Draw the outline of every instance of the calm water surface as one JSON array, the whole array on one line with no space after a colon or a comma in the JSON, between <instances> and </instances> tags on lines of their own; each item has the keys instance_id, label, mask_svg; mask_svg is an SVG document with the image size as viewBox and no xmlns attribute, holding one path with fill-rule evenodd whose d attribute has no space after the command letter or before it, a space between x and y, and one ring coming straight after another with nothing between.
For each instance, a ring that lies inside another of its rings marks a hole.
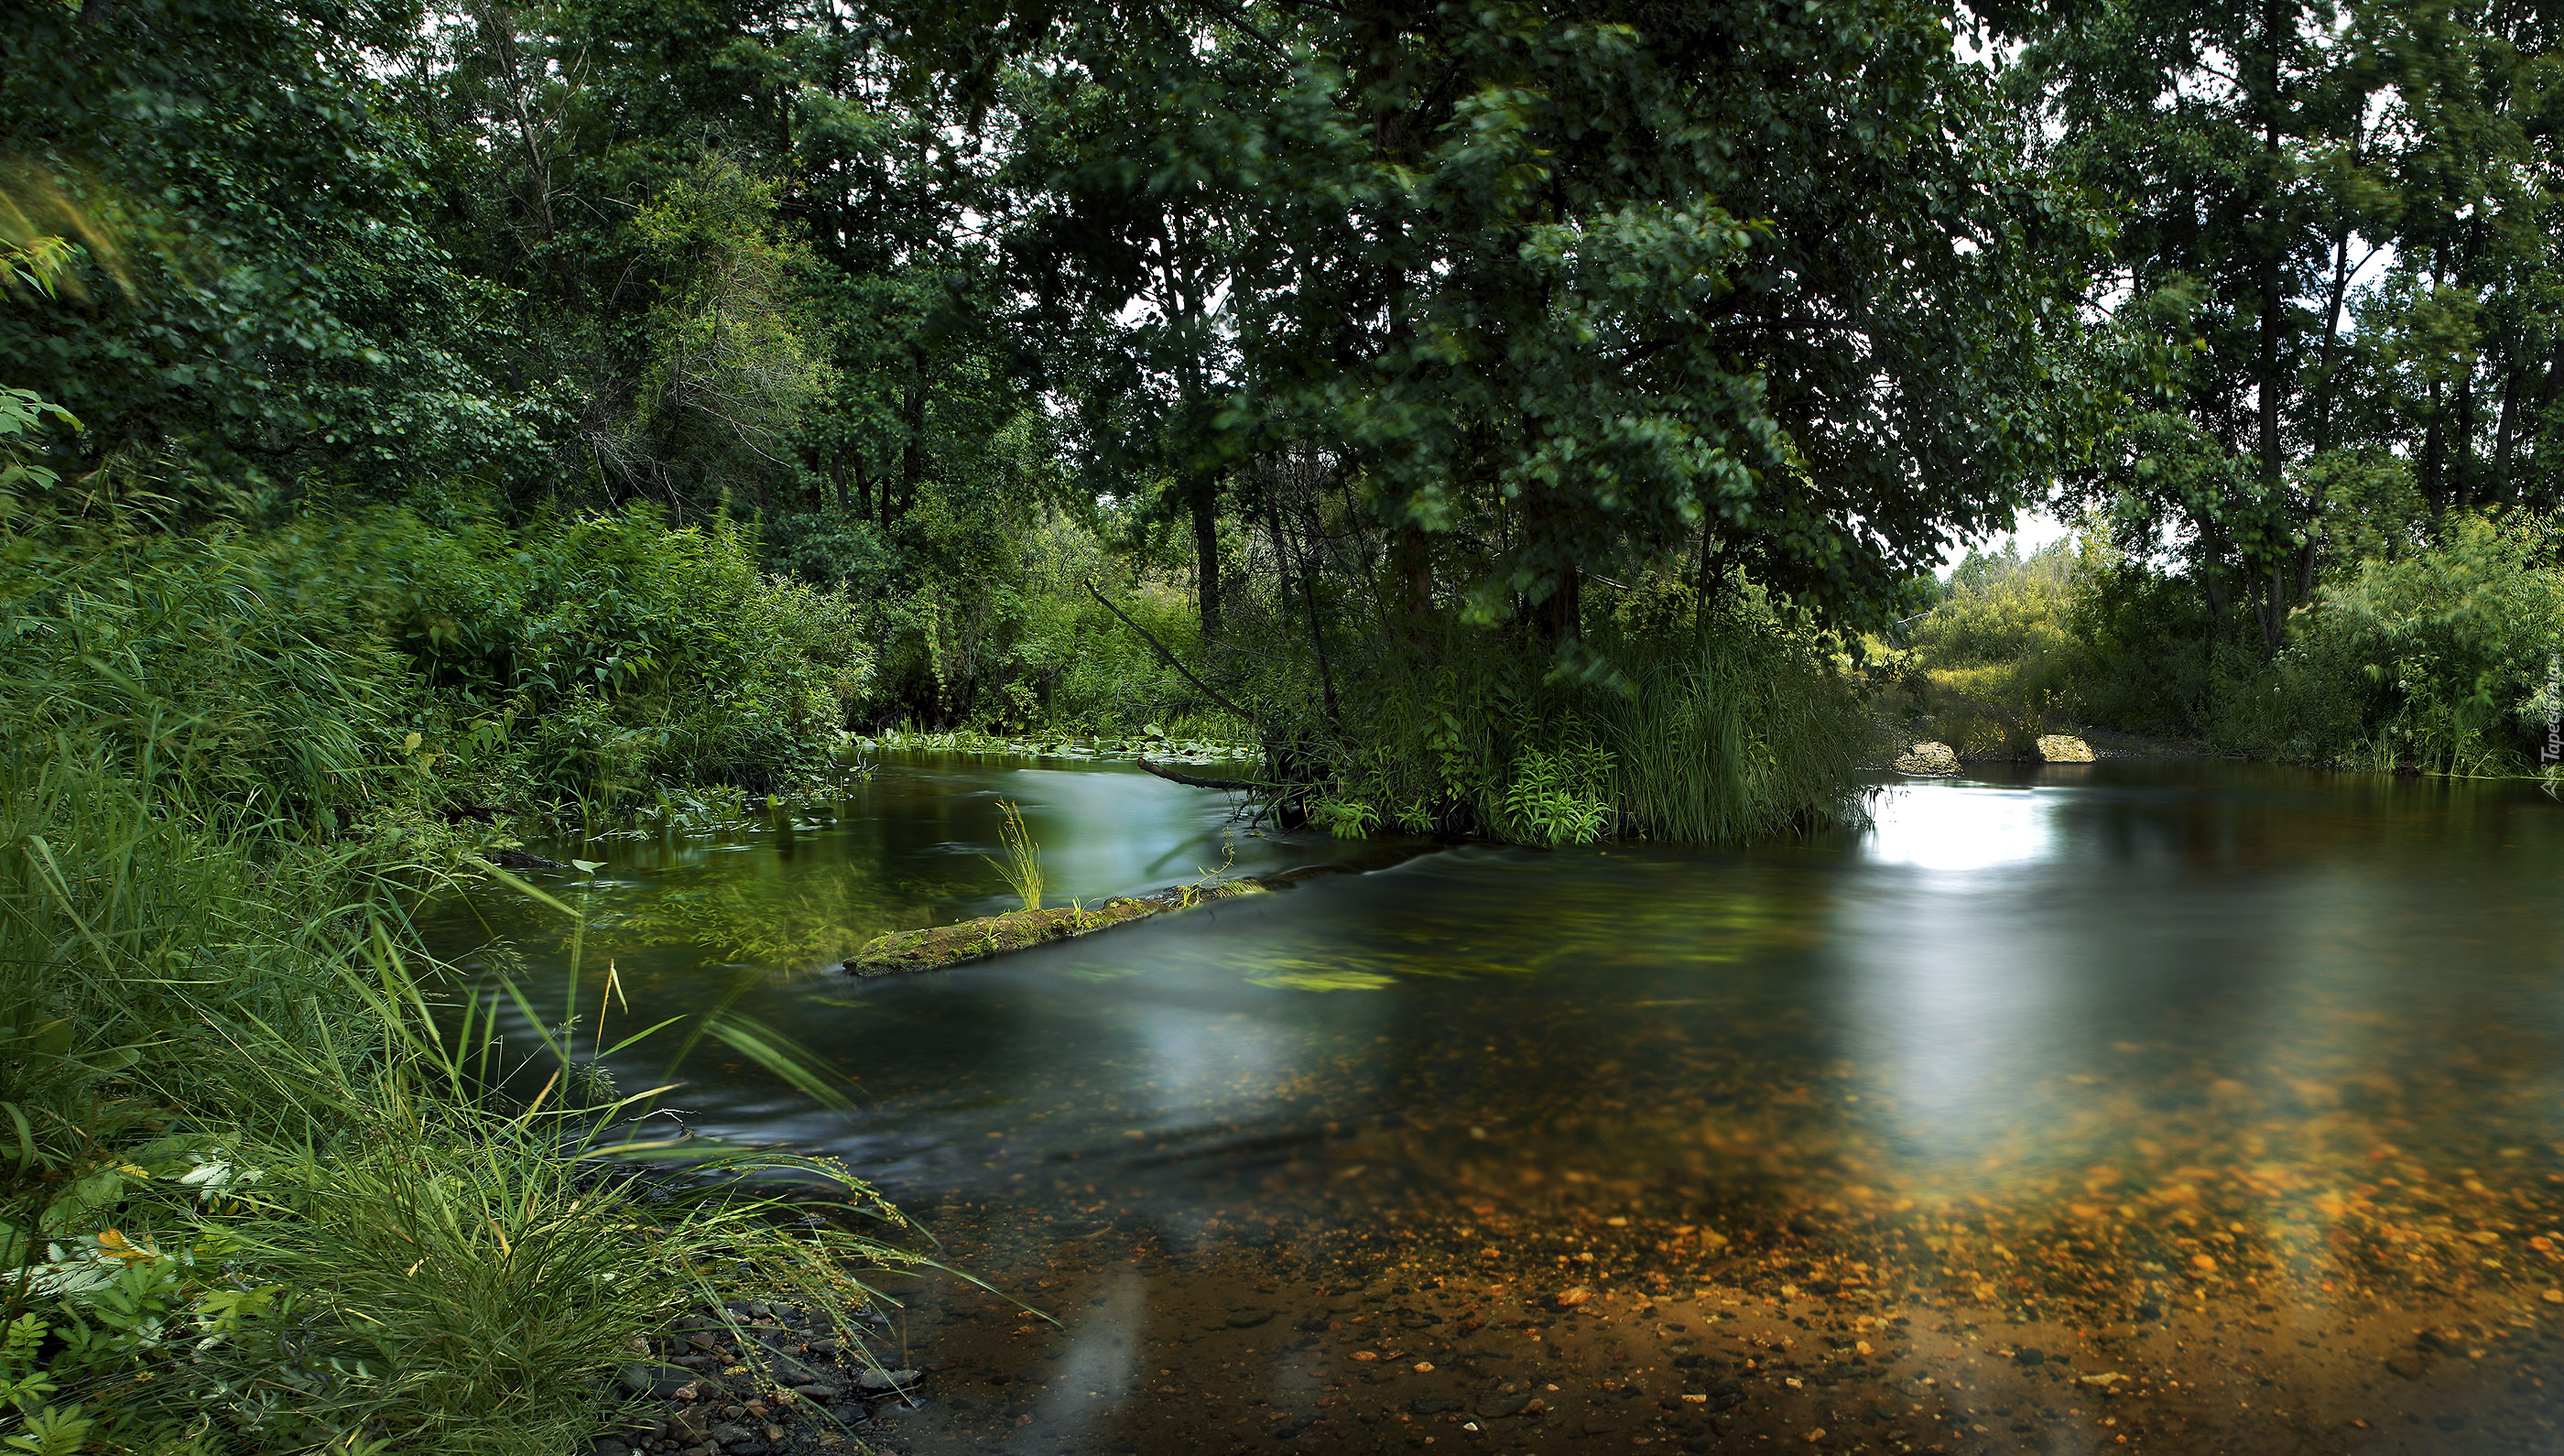
<instances>
[{"instance_id":1,"label":"calm water surface","mask_svg":"<svg viewBox=\"0 0 2564 1456\"><path fill-rule=\"evenodd\" d=\"M1246 831L1221 797L1124 769L918 758L887 767L855 796L701 837L552 847L601 861L585 964L612 959L640 1020L724 1003L789 1032L858 1088L852 1111L826 1111L747 1069L705 1060L679 1103L696 1133L838 1153L937 1230L950 1256L1062 1321L1056 1329L947 1283L913 1290L899 1329L931 1397L895 1418L899 1442L920 1451L1568 1449L2505 1450L2554 1447L2564 1256L2564 809L2529 786L2424 783L2203 763L2110 763L1883 788L1870 830L1718 855L1631 845L1541 853L1465 845L953 971L857 984L823 970L876 932L1012 908L992 867L999 801L1022 803L1060 902L1344 860L1348 845ZM486 897L437 923L443 943L556 987L561 934L527 904Z\"/></svg>"}]
</instances>

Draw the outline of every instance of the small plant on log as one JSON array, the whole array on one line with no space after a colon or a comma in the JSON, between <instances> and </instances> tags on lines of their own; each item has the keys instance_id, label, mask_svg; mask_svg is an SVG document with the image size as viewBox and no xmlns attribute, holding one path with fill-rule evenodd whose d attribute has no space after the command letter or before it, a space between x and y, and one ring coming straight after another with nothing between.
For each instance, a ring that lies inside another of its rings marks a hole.
<instances>
[{"instance_id":1,"label":"small plant on log","mask_svg":"<svg viewBox=\"0 0 2564 1456\"><path fill-rule=\"evenodd\" d=\"M1032 837L1016 804L1001 803L1000 838L1007 854L1004 860L984 856L1019 898L1025 911L1038 911L1041 907L1042 872L1039 847Z\"/></svg>"}]
</instances>

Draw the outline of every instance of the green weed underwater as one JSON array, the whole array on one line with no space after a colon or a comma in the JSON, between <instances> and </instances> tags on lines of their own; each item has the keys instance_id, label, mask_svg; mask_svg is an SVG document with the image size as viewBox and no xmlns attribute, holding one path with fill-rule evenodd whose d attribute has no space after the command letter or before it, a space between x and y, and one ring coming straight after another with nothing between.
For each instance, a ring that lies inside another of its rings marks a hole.
<instances>
[{"instance_id":1,"label":"green weed underwater","mask_svg":"<svg viewBox=\"0 0 2564 1456\"><path fill-rule=\"evenodd\" d=\"M826 1313L853 1350L874 1272L916 1262L889 1241L911 1231L895 1210L838 1167L794 1156L706 1157L634 1135L653 1092L616 1093L603 1065L649 1037L715 1038L824 1096L824 1080L784 1042L736 1017L608 1034L600 985L543 1014L505 982L465 986L420 952L406 907L471 875L471 847L430 812L404 679L321 572L304 592L258 549L135 536L107 539L96 571L66 585L65 549L20 533L0 563L0 714L17 727L0 755L0 1446L32 1453L438 1450L558 1456L614 1416L617 1367L680 1314L742 1291ZM779 1181L821 1186L850 1223L780 1216ZM652 1156L683 1159L675 1173L643 1173Z\"/></svg>"}]
</instances>

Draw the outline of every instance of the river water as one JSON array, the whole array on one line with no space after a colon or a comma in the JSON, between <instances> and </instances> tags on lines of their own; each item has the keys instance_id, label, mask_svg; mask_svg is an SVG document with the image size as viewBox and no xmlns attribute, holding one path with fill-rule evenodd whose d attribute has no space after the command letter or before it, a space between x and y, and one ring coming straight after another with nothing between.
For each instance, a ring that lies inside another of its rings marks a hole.
<instances>
[{"instance_id":1,"label":"river water","mask_svg":"<svg viewBox=\"0 0 2564 1456\"><path fill-rule=\"evenodd\" d=\"M897 1445L920 1453L1459 1450L2495 1451L2556 1448L2564 1316L2564 809L2529 785L2409 781L2203 762L2103 762L1881 787L1870 828L1717 854L1631 844L1545 852L1461 845L949 971L856 983L826 969L872 934L1012 908L994 867L1000 802L1020 803L1059 902L1370 857L1382 849L1250 830L1221 797L1118 766L923 756L891 763L843 802L779 811L712 834L535 847L607 863L595 879L536 877L586 904L585 985L611 960L634 1023L723 1005L791 1035L856 1088L852 1108L826 1109L722 1053L699 1053L676 1104L697 1135L836 1153L935 1231L941 1255L1058 1323L950 1279L900 1280L892 1356L928 1369L925 1399L891 1419ZM430 931L468 964L514 968L538 1002L557 989L566 952L557 916L502 895L442 909Z\"/></svg>"}]
</instances>

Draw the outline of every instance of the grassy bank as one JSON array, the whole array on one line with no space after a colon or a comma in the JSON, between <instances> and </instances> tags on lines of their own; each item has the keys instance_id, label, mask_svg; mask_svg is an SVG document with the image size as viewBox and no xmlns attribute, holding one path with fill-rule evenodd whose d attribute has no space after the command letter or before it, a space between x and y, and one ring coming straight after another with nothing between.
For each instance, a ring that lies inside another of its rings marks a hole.
<instances>
[{"instance_id":1,"label":"grassy bank","mask_svg":"<svg viewBox=\"0 0 2564 1456\"><path fill-rule=\"evenodd\" d=\"M787 776L817 766L790 738L830 665L807 612L750 584L705 634L651 640L651 660L576 682L581 651L632 653L637 632L592 643L564 619L611 608L611 591L583 588L540 621L542 558L520 548L505 611L454 614L447 635L414 633L425 611L387 567L408 560L450 592L472 586L428 555L462 538L421 531L397 554L383 524L177 531L119 519L21 520L0 560L0 710L17 728L0 760L0 1439L31 1453L429 1449L558 1456L634 1397L610 1377L675 1317L732 1293L793 1301L859 1343L865 1272L907 1258L875 1237L773 1216L772 1177L823 1185L870 1229L896 1233L899 1216L841 1170L797 1157L696 1158L634 1136L654 1094L615 1088L604 1064L633 1045L595 974L543 1007L503 983L458 981L422 950L407 916L421 895L488 877L477 853L495 829L453 808L563 791L558 736L585 733L621 756L568 769L627 798L649 770ZM569 526L557 559L594 581L646 582L673 561L717 574L732 569L719 533L658 531L629 567ZM766 1059L823 1099L832 1092L765 1029L719 1014L654 1034ZM670 691L727 650L729 702L709 708ZM635 1170L659 1154L688 1161L686 1178L646 1180Z\"/></svg>"}]
</instances>

